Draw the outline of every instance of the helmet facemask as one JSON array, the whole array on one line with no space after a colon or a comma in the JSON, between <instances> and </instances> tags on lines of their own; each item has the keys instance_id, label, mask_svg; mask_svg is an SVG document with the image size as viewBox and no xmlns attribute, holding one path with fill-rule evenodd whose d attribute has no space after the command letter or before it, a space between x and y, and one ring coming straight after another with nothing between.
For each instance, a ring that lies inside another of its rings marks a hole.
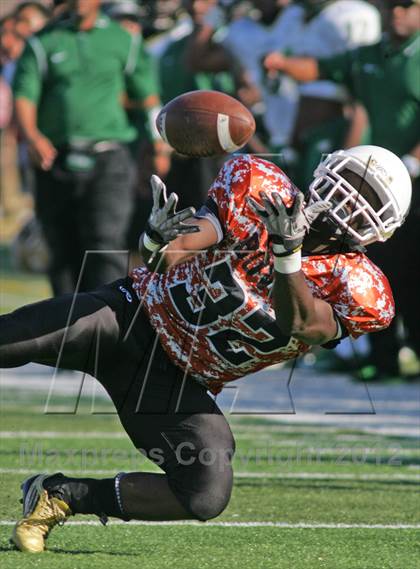
<instances>
[{"instance_id":1,"label":"helmet facemask","mask_svg":"<svg viewBox=\"0 0 420 569\"><path fill-rule=\"evenodd\" d=\"M337 235L362 245L367 245L376 241L384 241L391 236L395 229L401 225L401 215L396 201L387 189L387 181L380 168L376 163L373 169L370 163L366 165L356 158L349 155L342 151L338 151L328 156L317 168L314 174L315 178L309 189L311 201L329 200L333 205L324 218L335 226Z\"/></svg>"}]
</instances>

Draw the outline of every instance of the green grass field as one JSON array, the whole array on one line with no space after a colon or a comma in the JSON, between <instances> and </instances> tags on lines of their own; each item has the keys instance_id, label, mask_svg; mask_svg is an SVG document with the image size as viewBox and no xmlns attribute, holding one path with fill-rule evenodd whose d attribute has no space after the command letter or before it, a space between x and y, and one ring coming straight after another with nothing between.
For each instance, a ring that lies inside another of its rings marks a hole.
<instances>
[{"instance_id":1,"label":"green grass field","mask_svg":"<svg viewBox=\"0 0 420 569\"><path fill-rule=\"evenodd\" d=\"M235 462L236 477L231 503L221 517L206 524L150 525L116 523L103 528L95 518L80 516L53 531L48 541L48 551L42 554L29 556L13 550L9 543L13 522L21 513L19 483L31 473L62 471L69 474L103 477L112 476L118 471L157 470L132 447L114 414L91 414L90 402L82 399L77 414L44 414L45 396L17 389L2 389L1 396L0 562L2 569L25 569L29 567L60 569L106 568L117 569L323 569L416 569L420 568L419 529L420 498L418 493L420 452L417 441L411 438L389 437L327 427L293 426L267 420L235 417L230 421L238 444ZM9 274L4 276L0 292L3 312L49 295L45 279ZM70 406L70 400L60 394L54 398L55 408Z\"/></svg>"},{"instance_id":2,"label":"green grass field","mask_svg":"<svg viewBox=\"0 0 420 569\"><path fill-rule=\"evenodd\" d=\"M0 313L7 313L22 305L48 298L51 294L49 286L45 278L41 276L34 277L33 275L29 276L17 273L13 274L3 274L0 272L1 277L0 294Z\"/></svg>"},{"instance_id":3,"label":"green grass field","mask_svg":"<svg viewBox=\"0 0 420 569\"><path fill-rule=\"evenodd\" d=\"M1 499L0 531L1 541L1 567L18 569L29 567L74 569L103 567L156 569L173 568L193 569L215 567L230 569L279 568L304 569L324 568L337 569L412 569L420 567L418 545L420 500L418 493L420 450L412 438L388 437L323 427L289 426L277 422L255 419L235 418L232 423L238 446L235 462L236 479L231 503L221 517L209 523L170 525L112 524L104 528L93 518L80 516L53 531L48 542L48 552L30 557L12 549L8 542L13 522L19 515L19 484L31 472L61 470L68 473L108 476L122 470L154 470L153 466L134 451L114 415L90 415L88 403L83 400L76 415L45 415L42 410L45 402L42 396L11 389L2 392Z\"/></svg>"}]
</instances>

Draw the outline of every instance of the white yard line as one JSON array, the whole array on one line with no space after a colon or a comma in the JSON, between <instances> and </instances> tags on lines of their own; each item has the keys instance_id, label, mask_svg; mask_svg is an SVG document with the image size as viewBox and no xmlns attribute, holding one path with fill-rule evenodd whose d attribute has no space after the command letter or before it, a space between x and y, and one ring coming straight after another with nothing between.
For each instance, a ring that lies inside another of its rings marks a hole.
<instances>
[{"instance_id":1,"label":"white yard line","mask_svg":"<svg viewBox=\"0 0 420 569\"><path fill-rule=\"evenodd\" d=\"M337 480L384 481L392 480L405 481L420 481L420 474L381 474L331 473L309 472L277 472L272 473L268 472L255 472L239 471L234 473L236 478L256 478L279 479L304 479ZM0 468L0 474L17 474L26 475L35 473L38 471L46 472L51 471L47 468L38 467L36 465L32 468ZM116 469L64 469L66 474L85 474L116 475ZM152 470L142 469L142 472L156 472L156 470Z\"/></svg>"},{"instance_id":2,"label":"white yard line","mask_svg":"<svg viewBox=\"0 0 420 569\"><path fill-rule=\"evenodd\" d=\"M129 522L130 525L151 526L196 526L201 528L210 527L273 527L289 529L385 529L420 529L420 524L369 524L357 523L353 524L337 523L310 523L300 522L296 523L255 521L245 522L205 522L205 523L189 520L183 521L166 521L162 522L154 521L133 521ZM74 526L96 526L100 527L100 522L91 520L68 521L65 525ZM13 526L17 521L9 520L0 520L0 526ZM127 522L119 521L110 521L108 525L126 525Z\"/></svg>"},{"instance_id":3,"label":"white yard line","mask_svg":"<svg viewBox=\"0 0 420 569\"><path fill-rule=\"evenodd\" d=\"M295 472L287 473L243 472L236 472L234 475L239 478L263 478L286 479L305 479L334 480L339 479L343 480L380 481L394 480L405 481L420 481L420 475L388 474L364 474L340 473Z\"/></svg>"}]
</instances>

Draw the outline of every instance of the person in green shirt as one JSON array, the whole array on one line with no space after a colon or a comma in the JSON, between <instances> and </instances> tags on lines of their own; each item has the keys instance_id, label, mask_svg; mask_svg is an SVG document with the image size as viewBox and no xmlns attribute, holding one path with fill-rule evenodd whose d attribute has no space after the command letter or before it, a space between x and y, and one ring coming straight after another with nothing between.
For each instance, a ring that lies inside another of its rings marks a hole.
<instances>
[{"instance_id":1,"label":"person in green shirt","mask_svg":"<svg viewBox=\"0 0 420 569\"><path fill-rule=\"evenodd\" d=\"M287 57L279 53L272 53L267 56L264 63L270 74L285 73L298 81L306 82L324 78L343 84L347 87L354 98L362 103L367 112L370 130L370 143L385 147L401 157L411 176L414 187L411 210L403 229L394 240L381 250L373 246L369 252L370 256L386 273L391 283L399 313L403 320L408 343L420 358L420 295L418 289L420 261L420 142L420 0L389 0L388 5L388 31L379 43L350 51L336 57L318 60L306 57ZM379 379L401 375L398 360L400 345L397 329L397 320L384 332L370 336L371 349L371 366L364 370L366 379Z\"/></svg>"},{"instance_id":2,"label":"person in green shirt","mask_svg":"<svg viewBox=\"0 0 420 569\"><path fill-rule=\"evenodd\" d=\"M17 118L35 165L35 198L36 210L51 252L50 280L55 295L73 291L79 281L79 290L89 290L124 275L127 264L123 256L111 252L125 249L125 235L132 207L132 164L126 145L136 137L136 131L129 122L121 100L124 92L149 113L152 125L159 108L158 86L154 66L143 45L141 36L133 37L99 10L100 0L72 0L69 4L69 17L47 27L29 39L24 52L18 63L14 84ZM106 251L88 257L81 272L85 251Z\"/></svg>"}]
</instances>

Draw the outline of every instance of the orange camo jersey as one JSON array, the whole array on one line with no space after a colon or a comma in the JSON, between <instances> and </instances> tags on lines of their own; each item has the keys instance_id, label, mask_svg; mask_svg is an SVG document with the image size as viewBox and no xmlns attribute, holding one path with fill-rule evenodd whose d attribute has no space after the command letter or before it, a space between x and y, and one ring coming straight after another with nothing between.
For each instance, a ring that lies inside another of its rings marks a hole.
<instances>
[{"instance_id":1,"label":"orange camo jersey","mask_svg":"<svg viewBox=\"0 0 420 569\"><path fill-rule=\"evenodd\" d=\"M310 347L299 340L282 335L276 324L270 293L273 282L273 257L265 258L268 235L266 229L247 204L247 195L262 203L258 193L263 190L269 195L273 192L279 192L286 206L290 207L298 190L277 166L259 158L244 154L225 163L210 190L207 201L196 216L208 218L214 225L220 236L218 244L171 268L164 274L153 273L144 267L137 268L132 272L133 286L157 333L166 352L176 364L215 393L219 392L224 384L273 364L292 359L308 351ZM347 330L353 337L388 326L394 315L394 303L388 282L380 270L361 252L303 257L302 268L308 285L314 296L328 301Z\"/></svg>"}]
</instances>

